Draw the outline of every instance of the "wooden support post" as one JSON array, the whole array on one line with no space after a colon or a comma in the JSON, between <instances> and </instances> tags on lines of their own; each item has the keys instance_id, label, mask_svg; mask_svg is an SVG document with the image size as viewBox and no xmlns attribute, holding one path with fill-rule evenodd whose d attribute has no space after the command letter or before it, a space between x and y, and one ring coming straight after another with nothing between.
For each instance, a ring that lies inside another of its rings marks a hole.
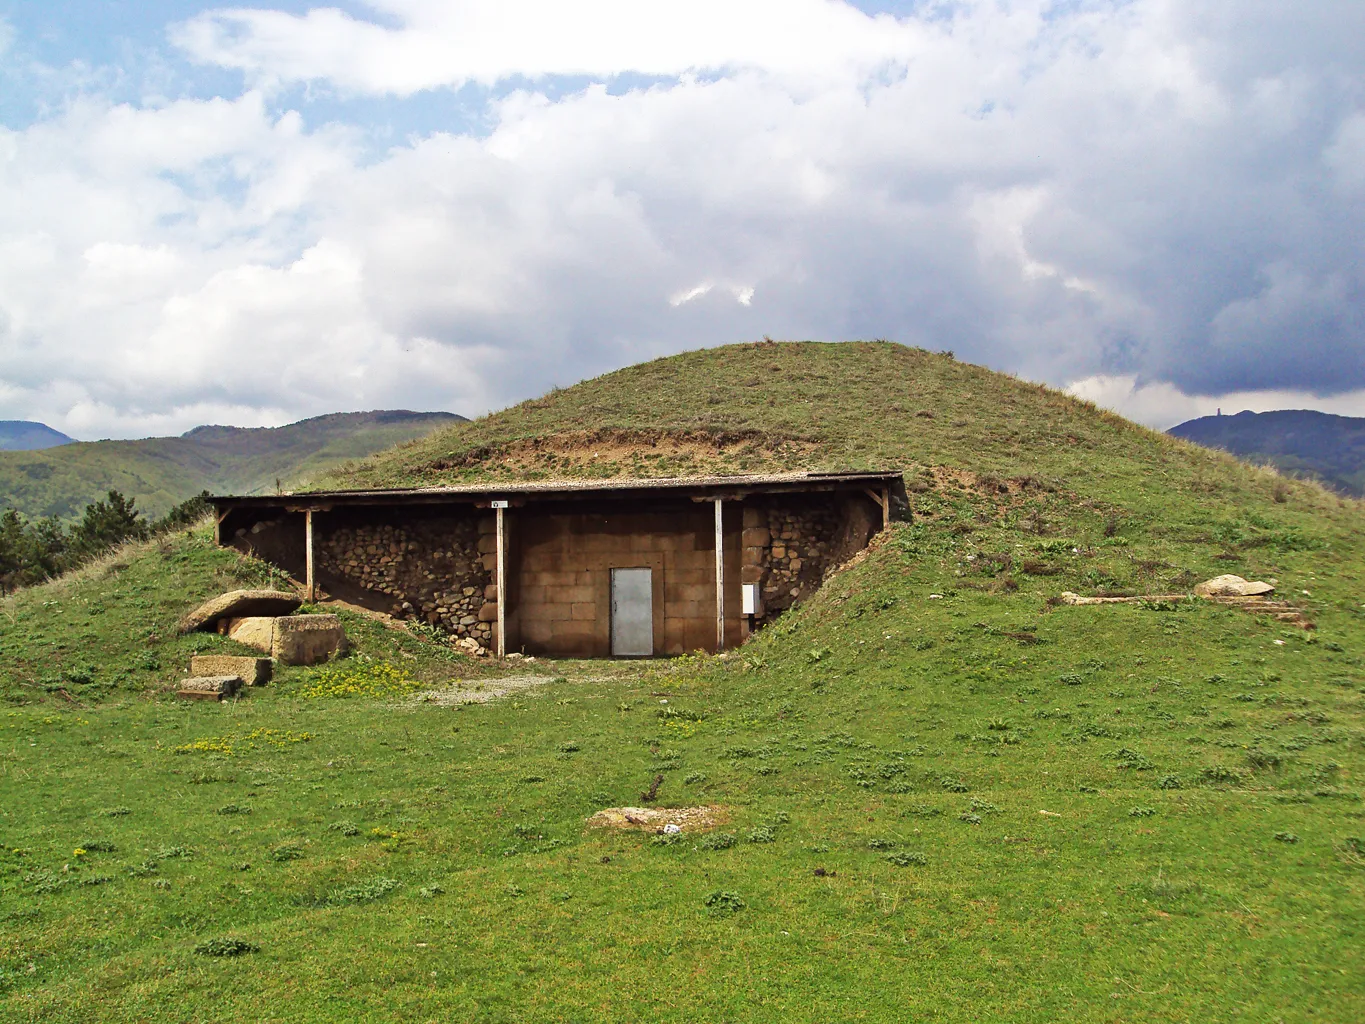
<instances>
[{"instance_id":1,"label":"wooden support post","mask_svg":"<svg viewBox=\"0 0 1365 1024\"><path fill-rule=\"evenodd\" d=\"M723 529L723 500L717 497L714 501L715 517L715 572L717 635L717 653L723 651L725 646L724 568Z\"/></svg>"},{"instance_id":2,"label":"wooden support post","mask_svg":"<svg viewBox=\"0 0 1365 1024\"><path fill-rule=\"evenodd\" d=\"M505 507L497 507L496 512L496 579L498 603L496 624L497 628L496 653L499 660L506 657L506 609L508 590L506 579L506 567L507 553Z\"/></svg>"},{"instance_id":3,"label":"wooden support post","mask_svg":"<svg viewBox=\"0 0 1365 1024\"><path fill-rule=\"evenodd\" d=\"M306 570L306 599L311 602L316 600L316 589L314 565L313 512L311 508L304 511L305 519L305 548Z\"/></svg>"}]
</instances>

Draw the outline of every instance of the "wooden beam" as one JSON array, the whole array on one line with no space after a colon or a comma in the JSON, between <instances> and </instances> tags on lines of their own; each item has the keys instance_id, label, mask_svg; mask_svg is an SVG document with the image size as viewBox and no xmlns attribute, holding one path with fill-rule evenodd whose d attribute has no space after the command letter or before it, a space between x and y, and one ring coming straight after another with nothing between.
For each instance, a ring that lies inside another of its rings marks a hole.
<instances>
[{"instance_id":1,"label":"wooden beam","mask_svg":"<svg viewBox=\"0 0 1365 1024\"><path fill-rule=\"evenodd\" d=\"M866 487L863 492L879 506L882 512L883 530L889 529L890 524L890 506L889 489L884 487L878 491Z\"/></svg>"},{"instance_id":2,"label":"wooden beam","mask_svg":"<svg viewBox=\"0 0 1365 1024\"><path fill-rule=\"evenodd\" d=\"M314 568L314 547L313 510L309 509L304 512L305 518L305 546L306 568L306 599L311 602L316 600L316 588Z\"/></svg>"},{"instance_id":3,"label":"wooden beam","mask_svg":"<svg viewBox=\"0 0 1365 1024\"><path fill-rule=\"evenodd\" d=\"M714 500L715 518L715 571L717 638L717 653L723 651L725 644L724 566L723 531L723 499L718 497Z\"/></svg>"},{"instance_id":4,"label":"wooden beam","mask_svg":"<svg viewBox=\"0 0 1365 1024\"><path fill-rule=\"evenodd\" d=\"M498 603L496 624L497 628L496 655L500 660L506 657L506 607L508 591L506 580L506 569L507 553L505 507L497 507L496 512L496 580Z\"/></svg>"}]
</instances>

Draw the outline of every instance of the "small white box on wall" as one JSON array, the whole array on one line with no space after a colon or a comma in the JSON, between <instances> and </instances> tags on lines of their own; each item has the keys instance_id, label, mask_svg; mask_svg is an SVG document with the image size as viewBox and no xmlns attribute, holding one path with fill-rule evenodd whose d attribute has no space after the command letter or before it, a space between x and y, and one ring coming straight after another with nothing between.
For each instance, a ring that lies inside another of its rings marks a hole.
<instances>
[{"instance_id":1,"label":"small white box on wall","mask_svg":"<svg viewBox=\"0 0 1365 1024\"><path fill-rule=\"evenodd\" d=\"M741 589L742 593L742 615L758 615L759 584L743 584Z\"/></svg>"}]
</instances>

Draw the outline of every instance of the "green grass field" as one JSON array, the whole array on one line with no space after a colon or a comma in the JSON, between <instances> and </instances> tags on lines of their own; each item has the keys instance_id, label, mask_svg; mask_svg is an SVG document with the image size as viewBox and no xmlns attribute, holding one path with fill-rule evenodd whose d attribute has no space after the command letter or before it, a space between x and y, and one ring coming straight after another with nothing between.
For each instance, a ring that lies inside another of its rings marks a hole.
<instances>
[{"instance_id":1,"label":"green grass field","mask_svg":"<svg viewBox=\"0 0 1365 1024\"><path fill-rule=\"evenodd\" d=\"M67 581L19 593L0 604L0 1019L22 1021L832 1021L1356 1021L1365 1016L1365 803L1365 641L1360 506L1122 423L1050 392L892 346L776 348L691 355L671 363L681 409L701 367L721 392L746 374L744 358L803 360L864 380L860 412L815 395L802 410L764 404L742 427L778 435L777 417L805 418L813 464L906 465L916 512L807 604L731 655L644 663L490 663L458 657L436 640L347 615L356 650L334 666L291 670L232 704L176 703L167 692L195 649L230 649L218 636L175 637L174 619L204 595L269 578L268 568L212 548L203 529L123 552ZM1048 603L1058 591L1177 591L1222 571L1274 580L1317 624L1312 631L1206 602L1071 608ZM665 837L586 828L584 819L602 807L634 804L659 774L662 806L723 805L731 819L714 832ZM483 420L373 462L364 481L412 479L447 453L534 435L544 408ZM550 396L567 431L579 409L617 404L594 428L638 429L644 412L618 411L634 389L609 378ZM1029 444L989 440L1003 425L951 426L959 387L991 417L1015 394ZM530 674L547 681L497 700L455 706L414 696L456 684L464 693ZM908 387L945 388L927 419ZM874 389L895 359L914 369ZM663 426L690 428L660 399Z\"/></svg>"}]
</instances>

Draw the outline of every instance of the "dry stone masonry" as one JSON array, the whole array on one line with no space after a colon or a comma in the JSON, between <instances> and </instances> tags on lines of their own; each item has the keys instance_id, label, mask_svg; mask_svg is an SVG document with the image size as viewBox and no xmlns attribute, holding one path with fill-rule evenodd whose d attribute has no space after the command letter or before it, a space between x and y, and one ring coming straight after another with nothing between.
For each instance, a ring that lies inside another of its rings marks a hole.
<instances>
[{"instance_id":1,"label":"dry stone masonry","mask_svg":"<svg viewBox=\"0 0 1365 1024\"><path fill-rule=\"evenodd\" d=\"M836 563L836 551L841 525L835 506L824 503L814 503L804 507L746 508L744 514L744 561L740 582L760 584L762 614L755 619L756 625L769 621L819 588Z\"/></svg>"},{"instance_id":2,"label":"dry stone masonry","mask_svg":"<svg viewBox=\"0 0 1365 1024\"><path fill-rule=\"evenodd\" d=\"M471 637L486 647L492 639L492 620L496 619L496 588L492 584L496 548L495 523L491 516L424 520L400 524L391 523L342 525L322 533L318 540L319 573L330 590L359 589L361 602L400 618L420 620L459 637Z\"/></svg>"}]
</instances>

